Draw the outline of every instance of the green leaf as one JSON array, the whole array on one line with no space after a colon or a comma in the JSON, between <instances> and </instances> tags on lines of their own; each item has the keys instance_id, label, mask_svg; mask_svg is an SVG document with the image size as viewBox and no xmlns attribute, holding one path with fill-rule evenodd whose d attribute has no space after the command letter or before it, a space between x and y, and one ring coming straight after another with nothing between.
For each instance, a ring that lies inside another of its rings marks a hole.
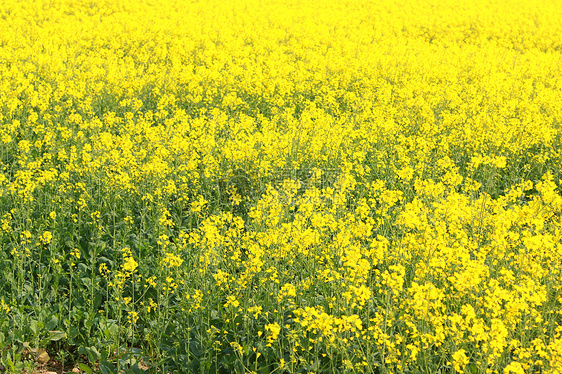
<instances>
[{"instance_id":1,"label":"green leaf","mask_svg":"<svg viewBox=\"0 0 562 374\"><path fill-rule=\"evenodd\" d=\"M78 271L84 273L88 273L90 269L90 267L82 263L78 263Z\"/></svg>"},{"instance_id":2,"label":"green leaf","mask_svg":"<svg viewBox=\"0 0 562 374\"><path fill-rule=\"evenodd\" d=\"M188 344L189 350L194 356L199 357L203 355L204 353L200 345L197 341L193 340L191 340Z\"/></svg>"},{"instance_id":3,"label":"green leaf","mask_svg":"<svg viewBox=\"0 0 562 374\"><path fill-rule=\"evenodd\" d=\"M105 374L112 374L117 372L117 370L114 365L107 361L102 361L99 366L102 373Z\"/></svg>"},{"instance_id":4,"label":"green leaf","mask_svg":"<svg viewBox=\"0 0 562 374\"><path fill-rule=\"evenodd\" d=\"M113 266L114 262L106 257L101 256L101 257L98 258L98 262L103 263L107 263L111 266Z\"/></svg>"},{"instance_id":5,"label":"green leaf","mask_svg":"<svg viewBox=\"0 0 562 374\"><path fill-rule=\"evenodd\" d=\"M79 369L87 373L88 374L92 374L93 372L93 370L88 366L82 363L79 363L78 365Z\"/></svg>"},{"instance_id":6,"label":"green leaf","mask_svg":"<svg viewBox=\"0 0 562 374\"><path fill-rule=\"evenodd\" d=\"M59 321L57 317L55 316L54 316L45 324L45 328L48 330L51 330L57 326Z\"/></svg>"},{"instance_id":7,"label":"green leaf","mask_svg":"<svg viewBox=\"0 0 562 374\"><path fill-rule=\"evenodd\" d=\"M71 340L76 339L74 338L78 337L80 331L79 328L72 326L68 328L68 338Z\"/></svg>"},{"instance_id":8,"label":"green leaf","mask_svg":"<svg viewBox=\"0 0 562 374\"><path fill-rule=\"evenodd\" d=\"M85 352L86 350L89 361L93 364L99 361L101 357L101 353L98 351L96 347L92 346L93 347L85 347Z\"/></svg>"},{"instance_id":9,"label":"green leaf","mask_svg":"<svg viewBox=\"0 0 562 374\"><path fill-rule=\"evenodd\" d=\"M8 353L8 357L4 358L1 360L5 367L7 367L11 372L15 372L15 366L12 360L11 359L10 355Z\"/></svg>"},{"instance_id":10,"label":"green leaf","mask_svg":"<svg viewBox=\"0 0 562 374\"><path fill-rule=\"evenodd\" d=\"M30 328L32 332L36 335L37 335L38 327L38 321L36 320L31 320L30 324Z\"/></svg>"},{"instance_id":11,"label":"green leaf","mask_svg":"<svg viewBox=\"0 0 562 374\"><path fill-rule=\"evenodd\" d=\"M51 341L57 341L61 339L66 338L66 333L62 331L54 330L56 331L49 331L49 336Z\"/></svg>"}]
</instances>

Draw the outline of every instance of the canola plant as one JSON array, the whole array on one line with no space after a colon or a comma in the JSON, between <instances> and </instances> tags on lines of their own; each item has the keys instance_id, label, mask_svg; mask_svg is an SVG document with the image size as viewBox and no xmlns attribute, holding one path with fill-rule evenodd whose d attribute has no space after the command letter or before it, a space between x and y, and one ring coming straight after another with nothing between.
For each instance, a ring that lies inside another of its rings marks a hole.
<instances>
[{"instance_id":1,"label":"canola plant","mask_svg":"<svg viewBox=\"0 0 562 374\"><path fill-rule=\"evenodd\" d=\"M0 365L11 374L51 369L88 372L243 373L562 373L562 196L560 191L562 156L562 3L558 0L427 0L270 0L203 1L171 0L0 0Z\"/></svg>"}]
</instances>

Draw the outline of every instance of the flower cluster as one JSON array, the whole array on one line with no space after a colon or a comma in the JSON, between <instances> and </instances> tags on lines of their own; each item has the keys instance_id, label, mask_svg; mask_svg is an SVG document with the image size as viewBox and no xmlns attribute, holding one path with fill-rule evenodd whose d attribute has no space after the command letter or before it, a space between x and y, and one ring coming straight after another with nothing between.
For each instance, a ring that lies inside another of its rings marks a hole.
<instances>
[{"instance_id":1,"label":"flower cluster","mask_svg":"<svg viewBox=\"0 0 562 374\"><path fill-rule=\"evenodd\" d=\"M103 372L137 372L142 361L160 372L401 373L407 372L558 373L562 363L562 195L560 190L562 171L562 7L557 1L355 0L208 1L2 0L0 4L0 315L0 357L55 348L77 363L86 357Z\"/></svg>"}]
</instances>

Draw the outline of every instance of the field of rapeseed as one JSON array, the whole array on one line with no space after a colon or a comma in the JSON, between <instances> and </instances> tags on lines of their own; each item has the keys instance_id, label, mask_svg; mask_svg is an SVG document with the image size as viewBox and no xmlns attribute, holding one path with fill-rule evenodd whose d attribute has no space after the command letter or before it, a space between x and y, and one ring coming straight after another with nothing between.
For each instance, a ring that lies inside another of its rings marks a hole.
<instances>
[{"instance_id":1,"label":"field of rapeseed","mask_svg":"<svg viewBox=\"0 0 562 374\"><path fill-rule=\"evenodd\" d=\"M0 0L0 371L11 373L63 372L140 373L562 373L562 196L560 191L562 156L562 3L558 0L379 0L188 1L184 0Z\"/></svg>"}]
</instances>

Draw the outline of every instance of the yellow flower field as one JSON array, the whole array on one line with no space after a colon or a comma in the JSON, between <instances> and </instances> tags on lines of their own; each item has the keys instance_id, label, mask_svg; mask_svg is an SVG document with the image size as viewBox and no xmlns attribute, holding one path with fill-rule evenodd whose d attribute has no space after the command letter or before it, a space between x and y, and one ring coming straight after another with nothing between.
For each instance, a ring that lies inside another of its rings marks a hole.
<instances>
[{"instance_id":1,"label":"yellow flower field","mask_svg":"<svg viewBox=\"0 0 562 374\"><path fill-rule=\"evenodd\" d=\"M105 373L562 373L562 27L561 0L379 0L236 0L136 0L0 0L0 367L8 373L68 372Z\"/></svg>"}]
</instances>

